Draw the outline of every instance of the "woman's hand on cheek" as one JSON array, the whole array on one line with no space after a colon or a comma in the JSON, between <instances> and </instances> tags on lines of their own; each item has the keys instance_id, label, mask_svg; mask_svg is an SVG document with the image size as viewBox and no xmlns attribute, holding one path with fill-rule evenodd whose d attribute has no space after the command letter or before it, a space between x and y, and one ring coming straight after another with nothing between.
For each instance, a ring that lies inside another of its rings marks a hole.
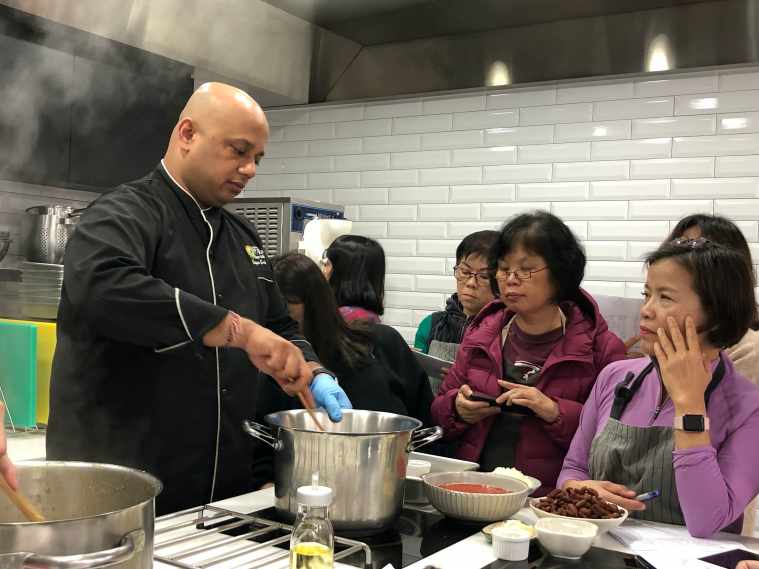
<instances>
[{"instance_id":1,"label":"woman's hand on cheek","mask_svg":"<svg viewBox=\"0 0 759 569\"><path fill-rule=\"evenodd\" d=\"M661 372L663 382L671 399L676 408L691 408L695 405L698 409L704 405L704 394L710 380L709 366L705 359L701 350L693 318L689 316L685 318L685 338L682 334L674 318L667 318L667 330L661 328L657 331L658 340L654 345L654 350Z\"/></svg>"}]
</instances>

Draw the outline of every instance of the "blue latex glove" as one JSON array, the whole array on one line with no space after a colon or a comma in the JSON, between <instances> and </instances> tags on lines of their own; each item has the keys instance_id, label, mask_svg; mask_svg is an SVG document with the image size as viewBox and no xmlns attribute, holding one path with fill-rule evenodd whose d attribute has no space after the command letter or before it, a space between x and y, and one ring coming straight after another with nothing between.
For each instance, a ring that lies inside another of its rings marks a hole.
<instances>
[{"instance_id":1,"label":"blue latex glove","mask_svg":"<svg viewBox=\"0 0 759 569\"><path fill-rule=\"evenodd\" d=\"M325 409L333 422L339 422L342 418L342 409L352 409L352 405L346 394L331 375L323 373L319 373L313 379L310 386L311 391L317 406Z\"/></svg>"}]
</instances>

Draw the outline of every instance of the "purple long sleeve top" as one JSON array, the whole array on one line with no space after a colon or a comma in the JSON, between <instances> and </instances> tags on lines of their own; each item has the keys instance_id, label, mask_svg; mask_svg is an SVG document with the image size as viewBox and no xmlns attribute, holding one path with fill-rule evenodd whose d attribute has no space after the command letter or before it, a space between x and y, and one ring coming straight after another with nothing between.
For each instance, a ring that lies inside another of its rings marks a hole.
<instances>
[{"instance_id":1,"label":"purple long sleeve top","mask_svg":"<svg viewBox=\"0 0 759 569\"><path fill-rule=\"evenodd\" d=\"M709 537L736 520L759 490L759 388L737 373L729 359L722 353L726 365L724 377L709 399L707 414L710 420L711 445L672 451L678 497L688 530L694 537ZM589 454L593 438L602 432L609 418L614 397L614 389L630 371L637 375L649 362L648 357L615 362L606 367L600 374L580 416L580 424L568 451L556 487L561 487L567 480L590 480L588 469ZM672 426L674 421L674 406L669 398L655 419L654 411L661 398L661 383L655 368L647 377L621 417L621 422L631 426Z\"/></svg>"}]
</instances>

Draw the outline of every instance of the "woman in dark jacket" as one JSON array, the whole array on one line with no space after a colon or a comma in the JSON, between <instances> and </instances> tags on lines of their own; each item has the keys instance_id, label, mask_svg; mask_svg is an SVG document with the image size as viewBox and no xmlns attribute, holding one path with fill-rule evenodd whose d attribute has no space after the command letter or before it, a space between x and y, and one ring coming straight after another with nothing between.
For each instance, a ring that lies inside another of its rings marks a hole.
<instances>
[{"instance_id":1,"label":"woman in dark jacket","mask_svg":"<svg viewBox=\"0 0 759 569\"><path fill-rule=\"evenodd\" d=\"M468 327L455 362L440 388L432 408L433 421L444 428L446 439L458 444L456 457L479 462L483 471L500 466L513 466L543 482L538 494L544 494L554 487L569 445L578 426L580 413L598 374L609 363L625 357L624 345L608 328L592 298L580 288L585 266L585 255L576 238L561 220L546 211L517 215L504 226L489 256L493 274L492 285L499 298L483 308ZM482 395L494 397L497 407L479 400Z\"/></svg>"},{"instance_id":2,"label":"woman in dark jacket","mask_svg":"<svg viewBox=\"0 0 759 569\"><path fill-rule=\"evenodd\" d=\"M414 417L426 424L430 423L430 409L432 394L426 375L406 343L396 330L388 326L360 321L348 323L341 316L329 285L316 264L306 256L296 253L289 253L273 260L274 277L288 304L290 314L299 324L301 332L311 344L325 366L336 373L340 383L356 409L391 412ZM269 398L276 397L282 408L294 405L293 399L279 396L274 388Z\"/></svg>"},{"instance_id":3,"label":"woman in dark jacket","mask_svg":"<svg viewBox=\"0 0 759 569\"><path fill-rule=\"evenodd\" d=\"M323 253L323 272L328 281L338 305L340 312L347 321L364 320L373 323L380 323L384 308L385 254L381 245L374 239L357 235L341 235Z\"/></svg>"}]
</instances>

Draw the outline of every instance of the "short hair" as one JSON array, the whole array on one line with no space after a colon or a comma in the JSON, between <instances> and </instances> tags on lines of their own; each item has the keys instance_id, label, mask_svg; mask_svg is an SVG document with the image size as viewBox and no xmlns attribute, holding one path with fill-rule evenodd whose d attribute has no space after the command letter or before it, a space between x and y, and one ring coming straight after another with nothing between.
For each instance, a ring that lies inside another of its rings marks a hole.
<instances>
[{"instance_id":1,"label":"short hair","mask_svg":"<svg viewBox=\"0 0 759 569\"><path fill-rule=\"evenodd\" d=\"M353 306L360 307L380 315L384 314L385 255L382 246L375 240L367 237L355 235L341 235L325 250L325 255L332 265L332 271L329 282L335 296L338 306Z\"/></svg>"},{"instance_id":2,"label":"short hair","mask_svg":"<svg viewBox=\"0 0 759 569\"><path fill-rule=\"evenodd\" d=\"M574 234L562 220L549 212L539 210L534 212L519 214L509 220L501 230L495 244L491 250L489 265L493 271L491 283L494 293L498 295L498 288L495 279L495 270L499 260L521 245L528 252L541 256L546 261L550 278L556 289L555 302L574 301L586 316L595 318L596 311L592 303L582 292L580 285L584 277L586 258L583 248Z\"/></svg>"},{"instance_id":3,"label":"short hair","mask_svg":"<svg viewBox=\"0 0 759 569\"><path fill-rule=\"evenodd\" d=\"M695 240L678 239L664 243L655 251L647 255L645 262L648 267L664 260L674 260L692 276L692 286L700 300L706 316L706 324L703 331L712 345L719 348L729 347L740 341L752 324L756 305L753 286L754 280L750 269L741 253L732 248L703 238Z\"/></svg>"},{"instance_id":4,"label":"short hair","mask_svg":"<svg viewBox=\"0 0 759 569\"><path fill-rule=\"evenodd\" d=\"M482 230L467 235L458 245L456 251L456 260L457 264L462 262L471 255L477 255L481 256L487 261L491 249L498 238L499 232L494 230Z\"/></svg>"}]
</instances>

